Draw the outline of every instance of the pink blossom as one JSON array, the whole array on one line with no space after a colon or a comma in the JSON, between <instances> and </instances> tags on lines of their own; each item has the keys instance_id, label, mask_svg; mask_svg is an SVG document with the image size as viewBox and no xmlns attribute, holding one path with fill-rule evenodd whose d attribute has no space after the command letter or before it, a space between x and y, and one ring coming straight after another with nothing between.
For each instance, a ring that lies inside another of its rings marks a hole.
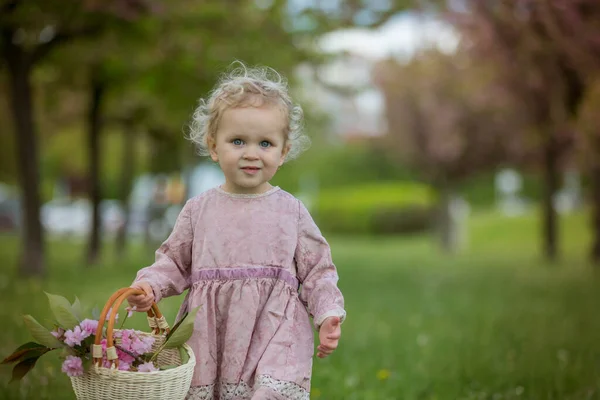
<instances>
[{"instance_id":1,"label":"pink blossom","mask_svg":"<svg viewBox=\"0 0 600 400\"><path fill-rule=\"evenodd\" d=\"M110 316L112 312L112 306L108 311L107 315L106 316L106 321L109 321ZM119 316L118 312L115 317L115 323L118 320Z\"/></svg>"},{"instance_id":2,"label":"pink blossom","mask_svg":"<svg viewBox=\"0 0 600 400\"><path fill-rule=\"evenodd\" d=\"M125 371L130 369L131 364L124 361L122 361L119 357L119 365L117 369L120 370ZM114 360L108 360L104 357L102 361L102 366L109 369L113 367Z\"/></svg>"},{"instance_id":3,"label":"pink blossom","mask_svg":"<svg viewBox=\"0 0 600 400\"><path fill-rule=\"evenodd\" d=\"M127 329L120 332L120 346L125 350L135 353L136 355L140 355L151 351L152 346L154 342L154 338L150 336L143 335L136 331L131 329Z\"/></svg>"},{"instance_id":4,"label":"pink blossom","mask_svg":"<svg viewBox=\"0 0 600 400\"><path fill-rule=\"evenodd\" d=\"M65 337L65 344L71 347L75 345L81 345L81 341L90 336L90 333L81 330L80 326L75 326L73 330L67 330L64 335Z\"/></svg>"},{"instance_id":5,"label":"pink blossom","mask_svg":"<svg viewBox=\"0 0 600 400\"><path fill-rule=\"evenodd\" d=\"M118 370L123 371L129 371L130 367L130 364L126 362L120 361L119 360Z\"/></svg>"},{"instance_id":6,"label":"pink blossom","mask_svg":"<svg viewBox=\"0 0 600 400\"><path fill-rule=\"evenodd\" d=\"M118 336L114 336L121 339L120 342L120 346L124 349L128 351L131 351L131 336L133 332L133 330L126 329L119 332L118 331Z\"/></svg>"},{"instance_id":7,"label":"pink blossom","mask_svg":"<svg viewBox=\"0 0 600 400\"><path fill-rule=\"evenodd\" d=\"M151 361L146 363L144 363L138 366L138 371L141 372L151 372L158 371L158 370Z\"/></svg>"},{"instance_id":8,"label":"pink blossom","mask_svg":"<svg viewBox=\"0 0 600 400\"><path fill-rule=\"evenodd\" d=\"M74 377L82 376L84 372L83 367L83 363L80 357L72 356L67 356L64 362L63 362L61 370L69 376Z\"/></svg>"},{"instance_id":9,"label":"pink blossom","mask_svg":"<svg viewBox=\"0 0 600 400\"><path fill-rule=\"evenodd\" d=\"M136 335L132 340L130 345L131 351L139 355L150 352L154 342L154 338L149 336L140 336Z\"/></svg>"},{"instance_id":10,"label":"pink blossom","mask_svg":"<svg viewBox=\"0 0 600 400\"><path fill-rule=\"evenodd\" d=\"M128 364L131 364L135 359L134 357L118 349L117 348L117 352L118 358L120 362L124 362Z\"/></svg>"},{"instance_id":11,"label":"pink blossom","mask_svg":"<svg viewBox=\"0 0 600 400\"><path fill-rule=\"evenodd\" d=\"M59 339L65 332L65 330L63 328L59 327L55 329L57 330L51 331L51 333L55 338Z\"/></svg>"},{"instance_id":12,"label":"pink blossom","mask_svg":"<svg viewBox=\"0 0 600 400\"><path fill-rule=\"evenodd\" d=\"M137 310L137 306L132 306L134 307L127 307L126 309L128 312L127 317L130 318L132 317L133 313L133 312Z\"/></svg>"},{"instance_id":13,"label":"pink blossom","mask_svg":"<svg viewBox=\"0 0 600 400\"><path fill-rule=\"evenodd\" d=\"M86 332L90 335L95 334L96 331L98 326L98 320L84 319L80 324L81 329Z\"/></svg>"}]
</instances>

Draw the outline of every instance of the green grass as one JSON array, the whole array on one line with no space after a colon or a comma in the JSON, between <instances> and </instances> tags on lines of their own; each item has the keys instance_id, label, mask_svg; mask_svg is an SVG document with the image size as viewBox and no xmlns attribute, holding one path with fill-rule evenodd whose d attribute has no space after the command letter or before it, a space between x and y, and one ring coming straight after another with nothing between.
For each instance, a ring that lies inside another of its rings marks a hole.
<instances>
[{"instance_id":1,"label":"green grass","mask_svg":"<svg viewBox=\"0 0 600 400\"><path fill-rule=\"evenodd\" d=\"M312 399L377 400L400 399L600 399L600 277L586 261L589 238L585 214L561 219L562 260L554 264L546 264L540 255L538 219L536 215L509 220L492 214L481 214L471 218L469 247L456 256L440 255L430 238L329 238L341 277L340 286L345 294L348 314L339 350L327 360L315 359ZM1 236L0 255L0 322L0 356L4 356L29 338L21 319L21 314L31 314L42 322L48 311L44 290L71 298L77 295L88 310L103 303L116 288L128 285L138 268L151 262L154 253L137 248L128 259L118 260L108 255L105 265L87 269L82 263L82 246L51 242L49 271L46 280L18 280L14 270L17 239ZM11 368L4 366L0 369L0 398L73 399L68 378L61 373L58 357L46 355L21 385L7 385ZM161 309L171 320L174 316L181 298L170 298L161 303ZM144 318L140 316L134 320L135 327L143 327Z\"/></svg>"}]
</instances>

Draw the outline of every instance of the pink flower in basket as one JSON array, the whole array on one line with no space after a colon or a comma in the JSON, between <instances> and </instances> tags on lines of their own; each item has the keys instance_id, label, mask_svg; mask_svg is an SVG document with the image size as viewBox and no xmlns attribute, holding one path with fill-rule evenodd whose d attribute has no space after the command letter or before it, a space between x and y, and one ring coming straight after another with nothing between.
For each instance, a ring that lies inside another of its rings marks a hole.
<instances>
[{"instance_id":1,"label":"pink flower in basket","mask_svg":"<svg viewBox=\"0 0 600 400\"><path fill-rule=\"evenodd\" d=\"M112 306L108 311L108 313L107 313L105 321L109 321L110 316L112 313ZM119 316L118 312L115 317L115 321L118 321L119 317Z\"/></svg>"},{"instance_id":2,"label":"pink flower in basket","mask_svg":"<svg viewBox=\"0 0 600 400\"><path fill-rule=\"evenodd\" d=\"M78 357L74 356L67 356L65 361L63 362L61 370L69 376L72 377L82 376L84 372L82 359Z\"/></svg>"},{"instance_id":3,"label":"pink flower in basket","mask_svg":"<svg viewBox=\"0 0 600 400\"><path fill-rule=\"evenodd\" d=\"M94 335L96 331L98 324L98 320L84 319L80 324L81 329L91 335Z\"/></svg>"},{"instance_id":4,"label":"pink flower in basket","mask_svg":"<svg viewBox=\"0 0 600 400\"><path fill-rule=\"evenodd\" d=\"M131 355L125 352L130 350L125 348L121 345L118 345L117 350L117 354L119 362L119 370L128 370L130 366L136 359L135 357L142 354ZM111 368L112 362L108 360L105 355L102 361L102 366L106 368ZM102 347L102 351L104 355L106 354L107 340L103 338L100 343ZM123 369L120 364L126 364L128 369ZM115 337L120 337L120 332L115 333Z\"/></svg>"},{"instance_id":5,"label":"pink flower in basket","mask_svg":"<svg viewBox=\"0 0 600 400\"><path fill-rule=\"evenodd\" d=\"M157 369L152 362L149 362L142 364L138 367L138 371L141 372L151 372L158 371L158 367Z\"/></svg>"},{"instance_id":6,"label":"pink flower in basket","mask_svg":"<svg viewBox=\"0 0 600 400\"><path fill-rule=\"evenodd\" d=\"M84 340L91 335L91 333L81 329L80 325L73 327L73 330L67 330L64 335L65 337L64 343L73 348L75 345L81 346L83 340Z\"/></svg>"},{"instance_id":7,"label":"pink flower in basket","mask_svg":"<svg viewBox=\"0 0 600 400\"><path fill-rule=\"evenodd\" d=\"M107 341L106 330L102 328L102 338L96 338L99 320L82 318L81 304L77 298L72 305L66 298L46 293L49 299L51 309L58 324L52 330L48 330L29 315L24 316L24 322L36 342L28 342L18 348L1 362L4 364L15 363L12 380L20 380L35 366L37 359L48 352L59 349L67 353L60 369L70 377L79 377L85 373L85 362L93 359L91 351L93 343L100 343L102 351L101 367L112 368L115 363L107 359L106 354ZM118 360L118 370L123 371L151 372L175 366L158 366L153 362L163 349L179 349L182 364L188 362L189 356L183 346L192 334L197 309L191 311L193 316L189 318L187 313L169 333L164 332L164 337L157 349L153 349L155 337L132 329L121 329L124 323L131 314L127 313L120 327L112 332Z\"/></svg>"},{"instance_id":8,"label":"pink flower in basket","mask_svg":"<svg viewBox=\"0 0 600 400\"><path fill-rule=\"evenodd\" d=\"M135 330L124 330L120 332L121 340L121 347L126 350L130 351L137 354L142 354L150 352L155 340L152 336L139 335Z\"/></svg>"}]
</instances>

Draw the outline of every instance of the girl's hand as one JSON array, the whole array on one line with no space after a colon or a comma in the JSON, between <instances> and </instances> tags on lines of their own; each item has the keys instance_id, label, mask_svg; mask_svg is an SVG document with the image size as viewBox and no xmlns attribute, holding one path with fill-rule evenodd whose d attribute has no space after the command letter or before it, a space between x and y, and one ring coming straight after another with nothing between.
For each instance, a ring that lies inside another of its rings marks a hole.
<instances>
[{"instance_id":1,"label":"girl's hand","mask_svg":"<svg viewBox=\"0 0 600 400\"><path fill-rule=\"evenodd\" d=\"M131 307L136 307L136 311L141 312L148 311L151 307L154 300L154 295L152 287L146 282L142 281L135 284L130 287L142 290L146 293L145 294L139 295L130 295L127 299Z\"/></svg>"},{"instance_id":2,"label":"girl's hand","mask_svg":"<svg viewBox=\"0 0 600 400\"><path fill-rule=\"evenodd\" d=\"M339 317L328 317L322 324L319 331L319 336L320 344L317 348L318 352L316 357L323 358L328 356L338 347L338 343L341 336L341 321Z\"/></svg>"}]
</instances>

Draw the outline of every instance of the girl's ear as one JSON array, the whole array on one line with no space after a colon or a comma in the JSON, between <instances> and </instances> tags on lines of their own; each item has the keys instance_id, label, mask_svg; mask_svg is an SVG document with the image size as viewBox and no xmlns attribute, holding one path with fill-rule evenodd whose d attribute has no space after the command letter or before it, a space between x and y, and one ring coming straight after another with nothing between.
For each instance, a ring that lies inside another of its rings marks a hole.
<instances>
[{"instance_id":1,"label":"girl's ear","mask_svg":"<svg viewBox=\"0 0 600 400\"><path fill-rule=\"evenodd\" d=\"M285 161L286 157L289 152L291 148L291 144L286 144L283 149L282 152L279 165L281 167Z\"/></svg>"},{"instance_id":2,"label":"girl's ear","mask_svg":"<svg viewBox=\"0 0 600 400\"><path fill-rule=\"evenodd\" d=\"M209 149L211 159L215 162L218 162L218 154L216 150L216 142L213 136L208 136L207 139L208 151Z\"/></svg>"}]
</instances>

